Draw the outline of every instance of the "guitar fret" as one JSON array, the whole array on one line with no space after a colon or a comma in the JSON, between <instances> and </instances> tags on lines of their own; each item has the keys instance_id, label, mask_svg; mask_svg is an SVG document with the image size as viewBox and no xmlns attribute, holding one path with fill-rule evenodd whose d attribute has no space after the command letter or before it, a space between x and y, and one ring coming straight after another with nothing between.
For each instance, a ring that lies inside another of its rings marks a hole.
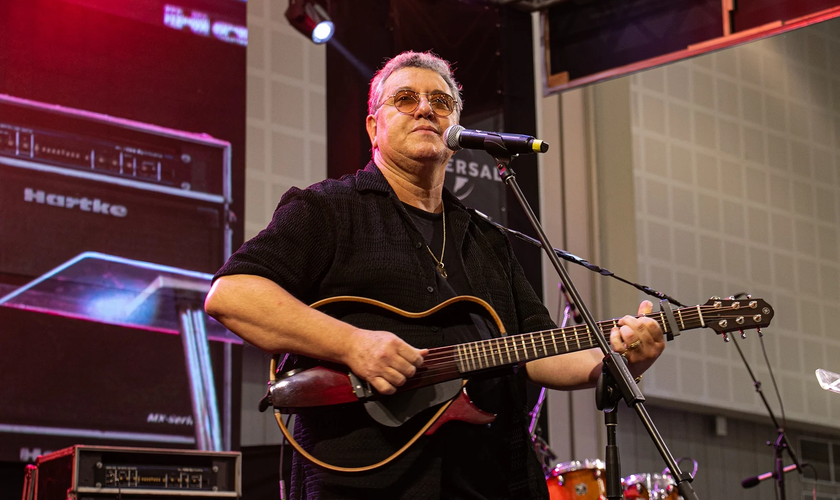
<instances>
[{"instance_id":1,"label":"guitar fret","mask_svg":"<svg viewBox=\"0 0 840 500\"><path fill-rule=\"evenodd\" d=\"M463 362L466 367L466 370L469 371L471 370L471 366L469 358L468 345L469 344L464 344L460 347L462 347L462 354Z\"/></svg>"},{"instance_id":2,"label":"guitar fret","mask_svg":"<svg viewBox=\"0 0 840 500\"><path fill-rule=\"evenodd\" d=\"M456 345L457 361L458 368L459 372L463 373L464 371L462 348L462 346L460 345Z\"/></svg>"},{"instance_id":3,"label":"guitar fret","mask_svg":"<svg viewBox=\"0 0 840 500\"><path fill-rule=\"evenodd\" d=\"M463 348L463 352L464 362L468 371L471 371L472 369L469 353L469 345L464 343Z\"/></svg>"},{"instance_id":4,"label":"guitar fret","mask_svg":"<svg viewBox=\"0 0 840 500\"><path fill-rule=\"evenodd\" d=\"M505 338L504 342L505 348L507 355L508 359L508 363L512 363L512 361L510 353L510 349L508 343L508 338Z\"/></svg>"},{"instance_id":5,"label":"guitar fret","mask_svg":"<svg viewBox=\"0 0 840 500\"><path fill-rule=\"evenodd\" d=\"M481 342L480 344L482 355L483 363L485 368L490 367L487 355L485 342Z\"/></svg>"},{"instance_id":6,"label":"guitar fret","mask_svg":"<svg viewBox=\"0 0 840 500\"><path fill-rule=\"evenodd\" d=\"M556 344L556 333L558 333L554 330L552 330L551 333L551 338L555 354L556 354L559 352Z\"/></svg>"},{"instance_id":7,"label":"guitar fret","mask_svg":"<svg viewBox=\"0 0 840 500\"><path fill-rule=\"evenodd\" d=\"M475 365L477 369L481 369L481 359L479 350L479 346L477 342L473 342L472 344L473 354L474 352Z\"/></svg>"},{"instance_id":8,"label":"guitar fret","mask_svg":"<svg viewBox=\"0 0 840 500\"><path fill-rule=\"evenodd\" d=\"M497 366L496 358L495 357L495 351L494 349L496 341L495 338L488 343L488 347L490 351L490 362L492 366Z\"/></svg>"},{"instance_id":9,"label":"guitar fret","mask_svg":"<svg viewBox=\"0 0 840 500\"><path fill-rule=\"evenodd\" d=\"M568 339L568 335L565 333L563 333L563 339L565 346L565 352L569 352ZM572 328L573 333L574 332L576 332L577 328L576 326Z\"/></svg>"},{"instance_id":10,"label":"guitar fret","mask_svg":"<svg viewBox=\"0 0 840 500\"><path fill-rule=\"evenodd\" d=\"M685 327L685 324L682 317L681 309L677 309L676 312L680 322L681 327L684 331Z\"/></svg>"},{"instance_id":11,"label":"guitar fret","mask_svg":"<svg viewBox=\"0 0 840 500\"><path fill-rule=\"evenodd\" d=\"M581 349L580 338L580 336L576 336L577 346L579 351ZM585 331L587 335L588 337L589 335L589 328L587 324Z\"/></svg>"},{"instance_id":12,"label":"guitar fret","mask_svg":"<svg viewBox=\"0 0 840 500\"><path fill-rule=\"evenodd\" d=\"M543 349L544 354L546 355L548 354L546 345L545 340L545 334L541 333L540 335L540 339L542 343Z\"/></svg>"},{"instance_id":13,"label":"guitar fret","mask_svg":"<svg viewBox=\"0 0 840 500\"><path fill-rule=\"evenodd\" d=\"M517 363L520 359L519 352L517 347L516 346L515 340L513 341L514 345L514 353L516 356Z\"/></svg>"},{"instance_id":14,"label":"guitar fret","mask_svg":"<svg viewBox=\"0 0 840 500\"><path fill-rule=\"evenodd\" d=\"M696 306L701 326L705 328L706 326L704 319L702 314L700 305L699 304Z\"/></svg>"},{"instance_id":15,"label":"guitar fret","mask_svg":"<svg viewBox=\"0 0 840 500\"><path fill-rule=\"evenodd\" d=\"M532 345L534 352L534 357L538 359L539 355L537 351L537 345L536 341L534 337L534 333L532 333L531 336Z\"/></svg>"},{"instance_id":16,"label":"guitar fret","mask_svg":"<svg viewBox=\"0 0 840 500\"><path fill-rule=\"evenodd\" d=\"M472 343L472 348L474 359L474 365L476 369L480 369L481 368L480 363L480 359L478 349L478 345L477 347L476 343Z\"/></svg>"},{"instance_id":17,"label":"guitar fret","mask_svg":"<svg viewBox=\"0 0 840 500\"><path fill-rule=\"evenodd\" d=\"M661 325L664 333L669 333L668 326L668 322L664 314L665 313L660 313L659 316Z\"/></svg>"}]
</instances>

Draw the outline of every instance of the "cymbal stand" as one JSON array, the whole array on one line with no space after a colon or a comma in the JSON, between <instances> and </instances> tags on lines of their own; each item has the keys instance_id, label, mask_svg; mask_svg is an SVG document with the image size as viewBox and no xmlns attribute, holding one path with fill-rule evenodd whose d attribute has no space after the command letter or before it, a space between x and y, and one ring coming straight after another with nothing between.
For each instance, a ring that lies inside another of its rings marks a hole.
<instances>
[{"instance_id":1,"label":"cymbal stand","mask_svg":"<svg viewBox=\"0 0 840 500\"><path fill-rule=\"evenodd\" d=\"M643 403L645 399L620 355L612 349L583 301L565 269L561 264L539 221L524 196L515 178L515 173L510 166L512 157L500 136L488 133L484 145L486 151L494 157L499 174L503 182L510 187L543 245L543 249L557 272L563 285L583 318L590 332L604 355L604 367L612 377L626 403L634 408L668 467L672 472L680 494L686 500L697 500L698 498L691 485L691 477L681 471L677 462L654 425Z\"/></svg>"}]
</instances>

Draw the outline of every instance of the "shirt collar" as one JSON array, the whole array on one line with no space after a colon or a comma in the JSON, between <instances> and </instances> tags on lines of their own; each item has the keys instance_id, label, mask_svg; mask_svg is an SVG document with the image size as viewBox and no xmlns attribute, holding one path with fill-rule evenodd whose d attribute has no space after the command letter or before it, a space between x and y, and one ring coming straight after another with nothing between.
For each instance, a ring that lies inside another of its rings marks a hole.
<instances>
[{"instance_id":1,"label":"shirt collar","mask_svg":"<svg viewBox=\"0 0 840 500\"><path fill-rule=\"evenodd\" d=\"M356 176L357 178L356 188L359 192L368 190L391 194L396 197L396 195L377 165L371 159L364 169L358 171ZM444 188L442 196L445 202L454 206L462 210L466 209L459 199L451 193L448 189Z\"/></svg>"}]
</instances>

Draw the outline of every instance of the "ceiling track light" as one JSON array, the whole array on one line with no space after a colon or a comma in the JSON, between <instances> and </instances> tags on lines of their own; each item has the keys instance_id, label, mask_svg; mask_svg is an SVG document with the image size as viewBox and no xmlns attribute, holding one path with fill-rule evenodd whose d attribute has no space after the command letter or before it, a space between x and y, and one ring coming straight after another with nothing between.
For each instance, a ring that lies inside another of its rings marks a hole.
<instances>
[{"instance_id":1,"label":"ceiling track light","mask_svg":"<svg viewBox=\"0 0 840 500\"><path fill-rule=\"evenodd\" d=\"M284 16L294 28L317 44L322 44L328 42L335 32L334 25L330 19L325 9L319 4L312 0L289 0L289 4Z\"/></svg>"}]
</instances>

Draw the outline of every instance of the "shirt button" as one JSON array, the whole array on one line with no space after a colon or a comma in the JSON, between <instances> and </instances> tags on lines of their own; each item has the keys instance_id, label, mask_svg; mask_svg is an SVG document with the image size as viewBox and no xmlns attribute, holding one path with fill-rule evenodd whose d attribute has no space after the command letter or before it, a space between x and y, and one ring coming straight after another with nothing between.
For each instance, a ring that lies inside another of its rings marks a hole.
<instances>
[{"instance_id":1,"label":"shirt button","mask_svg":"<svg viewBox=\"0 0 840 500\"><path fill-rule=\"evenodd\" d=\"M433 332L437 332L440 331L440 327L436 326L432 326L431 329Z\"/></svg>"},{"instance_id":2,"label":"shirt button","mask_svg":"<svg viewBox=\"0 0 840 500\"><path fill-rule=\"evenodd\" d=\"M427 288L426 288L429 293L433 293L434 292L434 288L431 286L427 286Z\"/></svg>"},{"instance_id":3,"label":"shirt button","mask_svg":"<svg viewBox=\"0 0 840 500\"><path fill-rule=\"evenodd\" d=\"M417 250L418 249L422 248L423 244L421 242L417 242L415 246L416 246Z\"/></svg>"}]
</instances>

